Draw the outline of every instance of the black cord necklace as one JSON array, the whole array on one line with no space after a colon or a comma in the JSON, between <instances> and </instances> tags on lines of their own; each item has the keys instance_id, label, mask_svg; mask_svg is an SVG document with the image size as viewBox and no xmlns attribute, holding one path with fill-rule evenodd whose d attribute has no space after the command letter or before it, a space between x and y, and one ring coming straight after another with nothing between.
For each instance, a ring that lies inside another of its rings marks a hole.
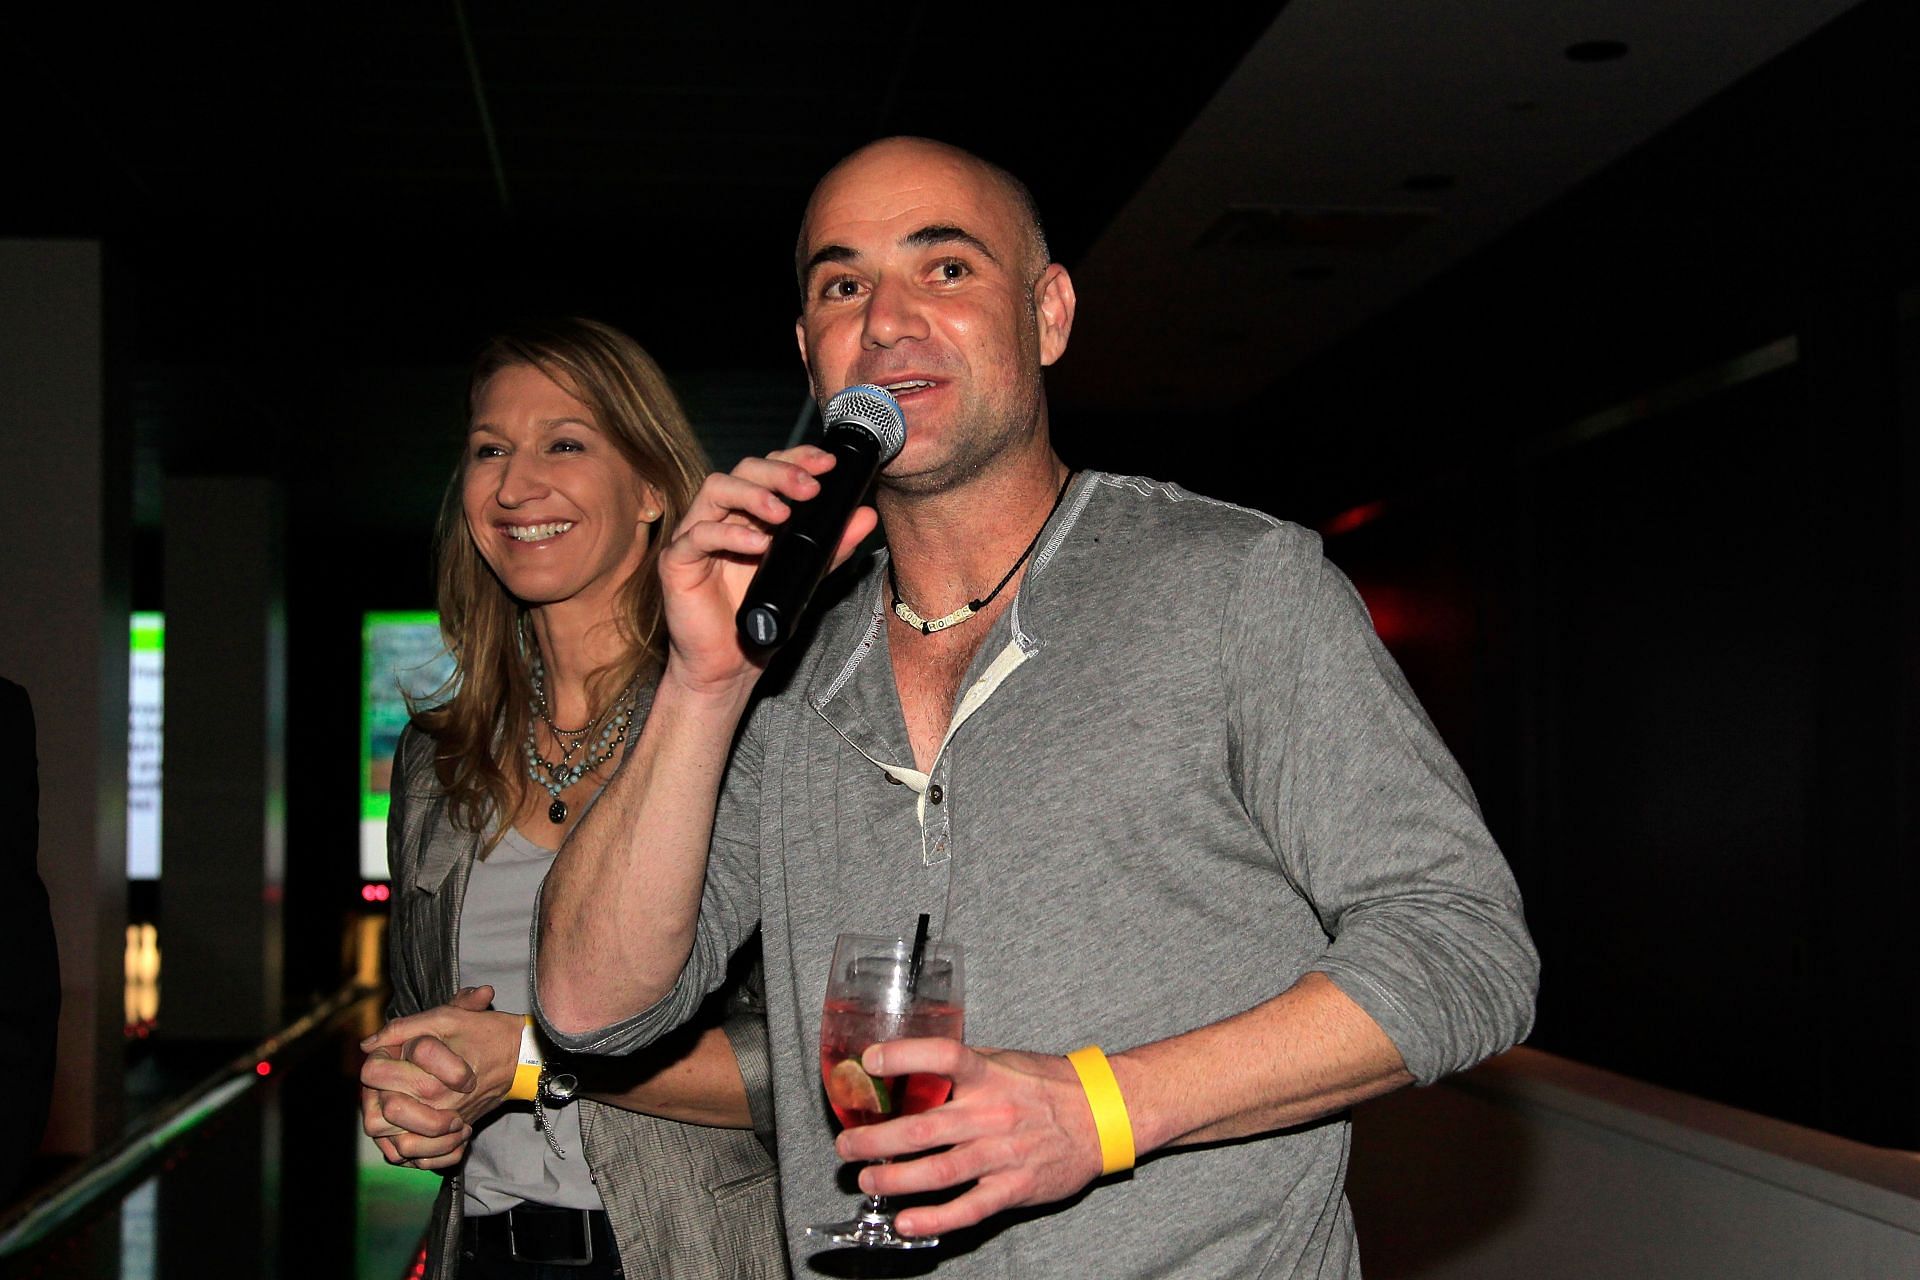
<instances>
[{"instance_id":1,"label":"black cord necklace","mask_svg":"<svg viewBox=\"0 0 1920 1280\"><path fill-rule=\"evenodd\" d=\"M887 570L892 610L897 617L924 635L930 635L962 623L987 607L1008 584L1035 549L1042 533L1061 503L1075 472L1070 468L1046 517L1030 542L996 586L982 598L969 601L945 616L931 620L925 620L901 599L892 555L888 557Z\"/></svg>"}]
</instances>

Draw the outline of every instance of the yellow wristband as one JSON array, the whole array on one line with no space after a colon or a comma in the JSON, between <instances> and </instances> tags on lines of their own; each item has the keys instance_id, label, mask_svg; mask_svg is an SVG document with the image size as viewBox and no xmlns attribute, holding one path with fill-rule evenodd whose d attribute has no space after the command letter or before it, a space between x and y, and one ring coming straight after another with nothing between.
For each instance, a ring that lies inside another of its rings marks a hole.
<instances>
[{"instance_id":1,"label":"yellow wristband","mask_svg":"<svg viewBox=\"0 0 1920 1280\"><path fill-rule=\"evenodd\" d=\"M1135 1161L1134 1137L1129 1115L1115 1075L1104 1053L1098 1046L1091 1045L1065 1055L1076 1070L1092 1111L1100 1145L1103 1176L1132 1169Z\"/></svg>"},{"instance_id":2,"label":"yellow wristband","mask_svg":"<svg viewBox=\"0 0 1920 1280\"><path fill-rule=\"evenodd\" d=\"M505 1098L515 1101L530 1101L535 1098L544 1061L539 1045L532 1015L527 1014L522 1029L518 1062L513 1081Z\"/></svg>"}]
</instances>

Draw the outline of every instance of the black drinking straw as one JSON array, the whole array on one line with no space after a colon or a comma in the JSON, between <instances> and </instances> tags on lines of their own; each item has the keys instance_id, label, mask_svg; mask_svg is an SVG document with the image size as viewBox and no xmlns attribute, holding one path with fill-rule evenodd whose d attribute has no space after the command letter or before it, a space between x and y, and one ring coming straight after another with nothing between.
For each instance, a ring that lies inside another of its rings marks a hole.
<instances>
[{"instance_id":1,"label":"black drinking straw","mask_svg":"<svg viewBox=\"0 0 1920 1280\"><path fill-rule=\"evenodd\" d=\"M924 912L919 914L910 961L908 977L908 995L910 999L915 995L927 945L930 920L930 914Z\"/></svg>"}]
</instances>

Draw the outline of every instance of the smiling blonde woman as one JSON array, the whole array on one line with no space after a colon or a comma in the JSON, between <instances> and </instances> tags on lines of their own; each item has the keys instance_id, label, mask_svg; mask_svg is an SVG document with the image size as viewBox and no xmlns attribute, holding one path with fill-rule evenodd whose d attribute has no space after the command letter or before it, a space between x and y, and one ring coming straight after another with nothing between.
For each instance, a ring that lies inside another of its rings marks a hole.
<instances>
[{"instance_id":1,"label":"smiling blonde woman","mask_svg":"<svg viewBox=\"0 0 1920 1280\"><path fill-rule=\"evenodd\" d=\"M482 349L470 383L468 432L439 523L439 600L444 637L457 671L432 705L419 707L396 752L389 846L395 891L389 950L393 1021L364 1044L363 1122L390 1161L448 1172L429 1236L429 1276L538 1276L559 1265L571 1276L768 1277L786 1276L771 1155L764 1017L754 972L721 993L705 1019L643 1062L562 1056L540 1043L528 1024L528 939L540 883L555 851L610 775L646 717L664 652L655 557L706 472L706 462L662 373L634 341L598 322L572 320L504 333Z\"/></svg>"}]
</instances>

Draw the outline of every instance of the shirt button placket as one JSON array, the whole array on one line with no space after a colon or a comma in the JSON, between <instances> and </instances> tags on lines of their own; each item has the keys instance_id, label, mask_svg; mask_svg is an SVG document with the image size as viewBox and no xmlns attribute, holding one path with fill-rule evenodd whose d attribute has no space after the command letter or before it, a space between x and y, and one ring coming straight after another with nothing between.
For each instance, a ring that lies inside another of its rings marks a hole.
<instances>
[{"instance_id":1,"label":"shirt button placket","mask_svg":"<svg viewBox=\"0 0 1920 1280\"><path fill-rule=\"evenodd\" d=\"M951 855L950 842L951 832L949 807L945 804L947 788L940 782L930 781L925 796L926 807L923 822L923 865L934 866L946 862Z\"/></svg>"}]
</instances>

